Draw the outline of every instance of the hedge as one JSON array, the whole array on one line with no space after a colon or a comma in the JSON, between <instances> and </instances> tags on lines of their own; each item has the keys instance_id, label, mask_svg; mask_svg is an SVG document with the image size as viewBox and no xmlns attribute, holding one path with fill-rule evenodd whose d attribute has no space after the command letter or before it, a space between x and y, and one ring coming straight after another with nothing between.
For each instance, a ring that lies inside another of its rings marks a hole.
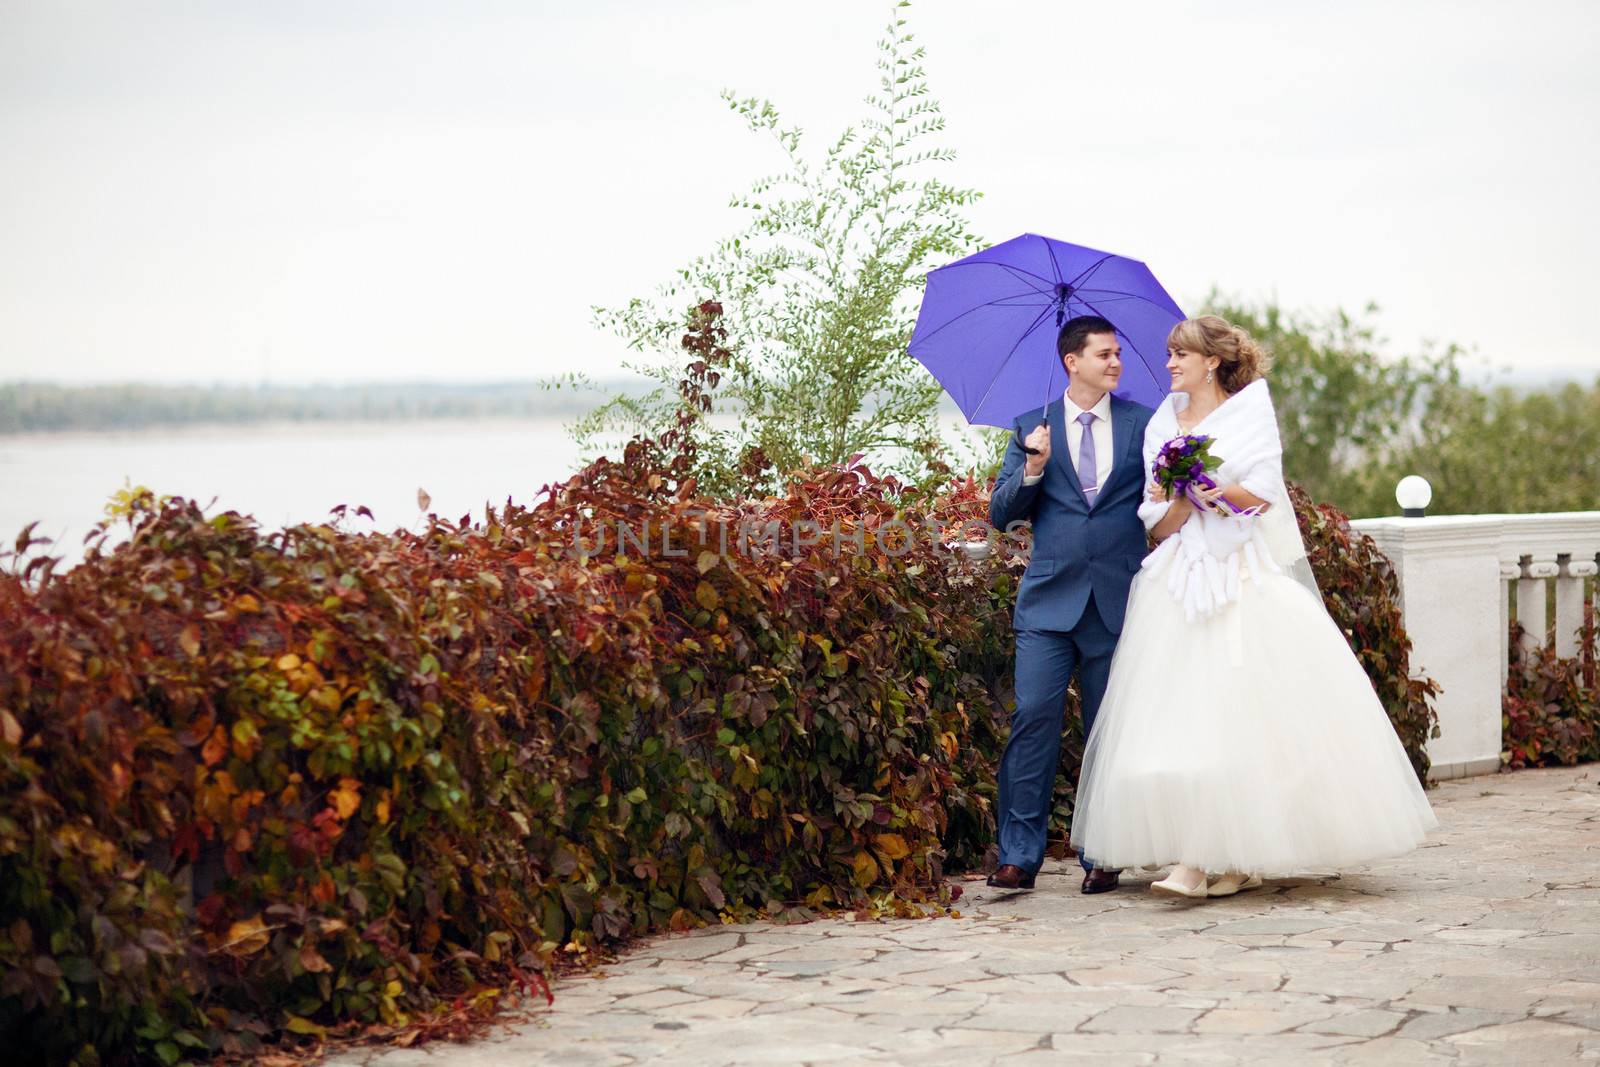
<instances>
[{"instance_id":1,"label":"hedge","mask_svg":"<svg viewBox=\"0 0 1600 1067\"><path fill-rule=\"evenodd\" d=\"M1553 630L1536 652L1523 648L1524 629L1513 621L1508 644L1510 659L1502 710L1502 765L1508 769L1541 766L1567 766L1600 759L1600 687L1597 683L1596 642L1597 631L1594 607L1586 604L1582 623L1576 635L1580 651L1577 656L1561 657L1556 653Z\"/></svg>"},{"instance_id":2,"label":"hedge","mask_svg":"<svg viewBox=\"0 0 1600 1067\"><path fill-rule=\"evenodd\" d=\"M127 542L90 544L84 563L58 574L38 555L0 583L0 1032L21 1056L55 1062L169 1062L355 1030L389 1036L449 1012L489 1011L505 990L539 993L550 961L645 932L763 916L794 920L841 907L878 915L949 904L944 870L979 865L992 836L993 773L1011 700L1009 614L1023 561L1006 551L975 562L891 522L930 514L953 527L986 514L987 487L969 478L925 494L852 463L798 475L786 494L728 506L695 499L692 480L662 476L662 453L636 440L619 464L600 460L526 509L509 503L476 522L432 519L421 533L355 534L342 521L267 532L237 513L208 516L189 501L134 497ZM1429 684L1409 680L1392 579L1381 557L1333 511L1299 502L1329 606L1360 652L1421 772ZM786 537L813 521L824 536L803 551L739 551L739 533L777 522ZM1054 833L1064 835L1080 746L1067 744ZM653 548L614 540L618 522Z\"/></svg>"}]
</instances>

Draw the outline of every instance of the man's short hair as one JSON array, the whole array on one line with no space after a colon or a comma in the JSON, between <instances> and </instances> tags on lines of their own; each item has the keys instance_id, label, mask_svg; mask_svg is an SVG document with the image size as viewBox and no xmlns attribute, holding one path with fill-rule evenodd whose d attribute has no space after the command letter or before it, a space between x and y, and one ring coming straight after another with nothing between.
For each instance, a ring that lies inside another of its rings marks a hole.
<instances>
[{"instance_id":1,"label":"man's short hair","mask_svg":"<svg viewBox=\"0 0 1600 1067\"><path fill-rule=\"evenodd\" d=\"M1072 318L1065 322L1059 331L1057 342L1058 356L1064 358L1068 353L1077 354L1082 352L1090 335L1098 333L1117 333L1116 328L1109 320L1097 315L1085 315Z\"/></svg>"}]
</instances>

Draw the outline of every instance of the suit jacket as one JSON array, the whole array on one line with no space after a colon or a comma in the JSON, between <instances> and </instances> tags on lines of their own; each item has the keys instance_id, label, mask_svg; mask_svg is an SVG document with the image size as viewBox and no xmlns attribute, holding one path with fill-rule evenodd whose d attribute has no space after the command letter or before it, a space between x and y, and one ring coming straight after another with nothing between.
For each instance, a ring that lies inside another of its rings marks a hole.
<instances>
[{"instance_id":1,"label":"suit jacket","mask_svg":"<svg viewBox=\"0 0 1600 1067\"><path fill-rule=\"evenodd\" d=\"M1111 400L1113 448L1111 472L1091 507L1071 463L1061 399L1020 415L1013 425L1026 437L1039 423L1041 410L1045 410L1051 430L1051 453L1041 480L1030 486L1023 485L1026 455L1012 439L990 500L990 523L1002 530L1016 520L1031 520L1034 537L1032 555L1019 587L1012 628L1069 631L1077 625L1092 592L1101 617L1111 632L1121 633L1129 587L1147 552L1146 529L1137 512L1145 492L1142 442L1152 409L1113 396Z\"/></svg>"}]
</instances>

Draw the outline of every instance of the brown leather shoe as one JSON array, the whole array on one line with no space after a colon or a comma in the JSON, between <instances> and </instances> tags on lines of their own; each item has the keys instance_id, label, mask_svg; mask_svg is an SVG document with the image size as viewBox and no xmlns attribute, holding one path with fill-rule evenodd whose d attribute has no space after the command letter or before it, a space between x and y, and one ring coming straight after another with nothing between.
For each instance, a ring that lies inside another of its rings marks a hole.
<instances>
[{"instance_id":1,"label":"brown leather shoe","mask_svg":"<svg viewBox=\"0 0 1600 1067\"><path fill-rule=\"evenodd\" d=\"M1082 894L1092 894L1106 892L1118 888L1120 871L1094 869L1086 872L1082 885Z\"/></svg>"},{"instance_id":2,"label":"brown leather shoe","mask_svg":"<svg viewBox=\"0 0 1600 1067\"><path fill-rule=\"evenodd\" d=\"M1006 864L998 867L987 879L988 886L1009 890L1032 890L1035 886L1036 874L1025 872L1016 865Z\"/></svg>"}]
</instances>

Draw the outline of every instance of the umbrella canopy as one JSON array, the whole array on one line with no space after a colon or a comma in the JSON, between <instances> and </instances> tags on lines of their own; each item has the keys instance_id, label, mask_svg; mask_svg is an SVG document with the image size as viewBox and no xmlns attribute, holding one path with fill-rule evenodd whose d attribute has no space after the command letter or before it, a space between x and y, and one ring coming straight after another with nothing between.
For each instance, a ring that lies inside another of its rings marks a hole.
<instances>
[{"instance_id":1,"label":"umbrella canopy","mask_svg":"<svg viewBox=\"0 0 1600 1067\"><path fill-rule=\"evenodd\" d=\"M1047 403L1062 394L1068 380L1055 346L1060 324L1079 315L1100 315L1116 326L1124 367L1116 395L1154 407L1170 392L1170 376L1166 371L1166 337L1185 315L1143 262L1029 233L931 271L909 349L951 395L971 424L1010 427L1018 415Z\"/></svg>"}]
</instances>

